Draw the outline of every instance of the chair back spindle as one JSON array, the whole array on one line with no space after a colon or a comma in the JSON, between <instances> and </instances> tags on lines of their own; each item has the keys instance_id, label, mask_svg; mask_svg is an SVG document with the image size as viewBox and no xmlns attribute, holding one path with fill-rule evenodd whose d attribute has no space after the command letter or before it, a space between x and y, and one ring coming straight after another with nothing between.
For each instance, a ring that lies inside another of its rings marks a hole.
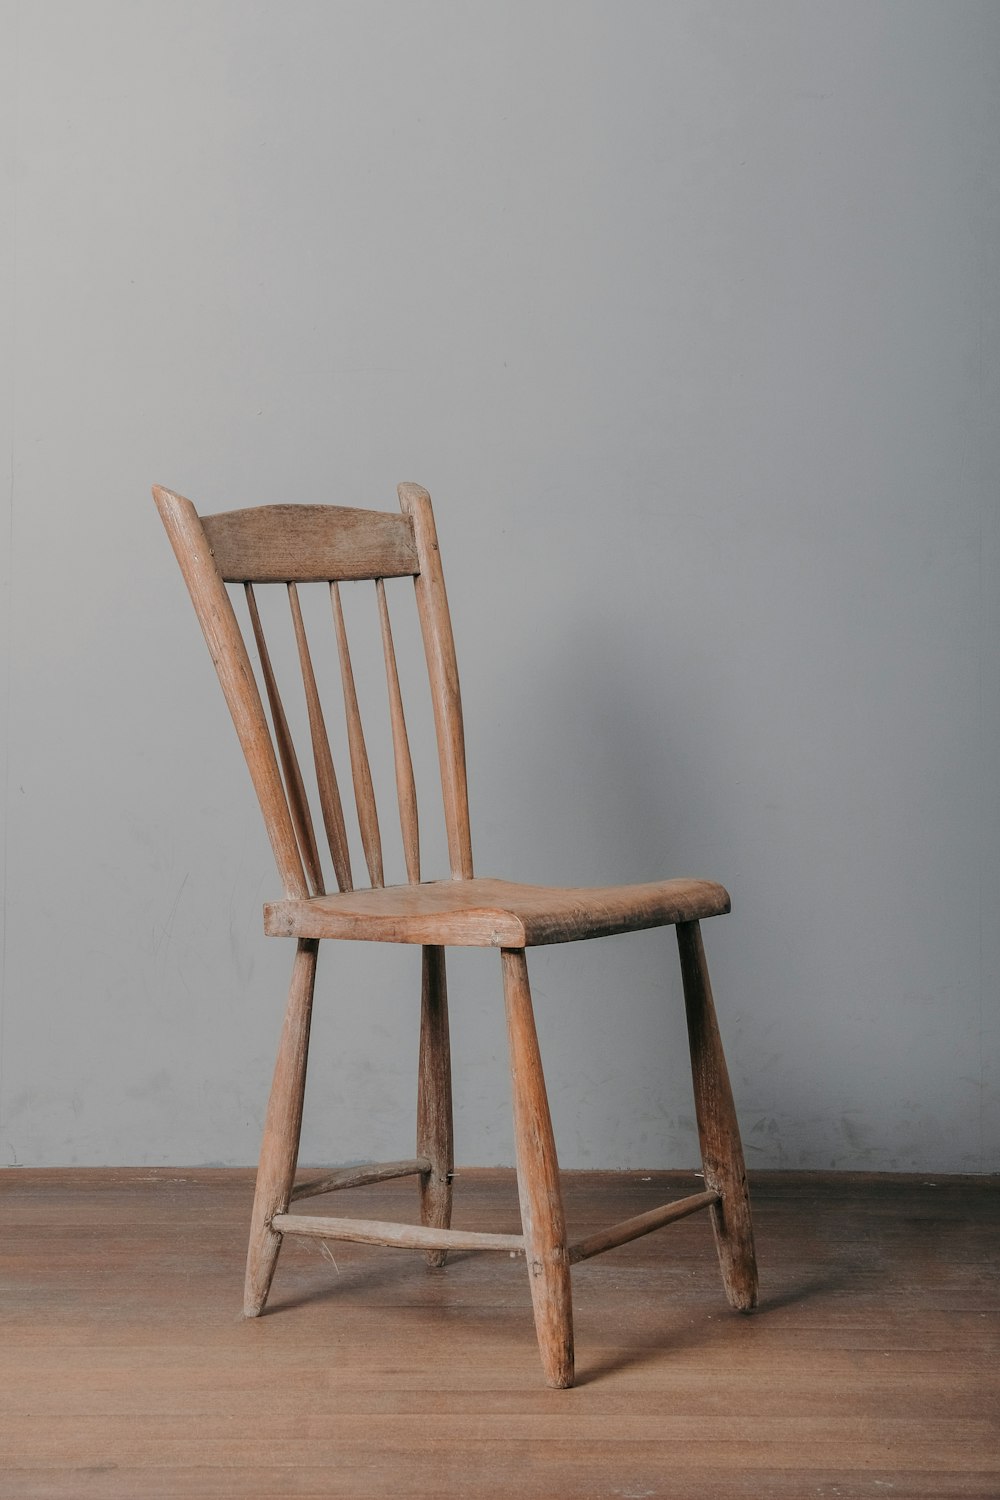
<instances>
[{"instance_id":1,"label":"chair back spindle","mask_svg":"<svg viewBox=\"0 0 1000 1500\"><path fill-rule=\"evenodd\" d=\"M287 588L305 692L319 799L333 865L339 889L343 891L353 889L353 885L344 813L321 702L314 672L298 596L298 585L289 581Z\"/></svg>"},{"instance_id":2,"label":"chair back spindle","mask_svg":"<svg viewBox=\"0 0 1000 1500\"><path fill-rule=\"evenodd\" d=\"M372 780L355 685L338 582L332 581L330 590L342 682L349 748L359 825L366 862L372 887L381 887L384 883L380 834Z\"/></svg>"},{"instance_id":3,"label":"chair back spindle","mask_svg":"<svg viewBox=\"0 0 1000 1500\"><path fill-rule=\"evenodd\" d=\"M308 798L263 630L252 582L245 582L245 595L270 709L279 758L283 772L289 809L305 871L313 894L324 894L324 884Z\"/></svg>"},{"instance_id":4,"label":"chair back spindle","mask_svg":"<svg viewBox=\"0 0 1000 1500\"><path fill-rule=\"evenodd\" d=\"M390 623L383 578L375 580L387 681L400 823L408 880L412 885L420 882L419 830L416 791Z\"/></svg>"}]
</instances>

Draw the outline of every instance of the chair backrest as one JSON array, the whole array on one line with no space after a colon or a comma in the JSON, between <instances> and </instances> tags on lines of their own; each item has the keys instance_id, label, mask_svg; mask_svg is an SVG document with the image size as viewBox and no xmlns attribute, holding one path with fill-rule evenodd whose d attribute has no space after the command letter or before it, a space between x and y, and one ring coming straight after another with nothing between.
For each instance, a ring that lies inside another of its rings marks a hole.
<instances>
[{"instance_id":1,"label":"chair backrest","mask_svg":"<svg viewBox=\"0 0 1000 1500\"><path fill-rule=\"evenodd\" d=\"M285 892L291 898L325 893L320 855L306 787L265 638L255 590L258 585L279 583L286 587L305 698L319 807L338 888L354 888L343 807L299 596L299 584L321 584L329 589L343 692L347 736L359 830L371 885L383 885L381 837L339 586L350 579L374 581L386 674L396 787L406 871L411 884L421 880L416 792L385 590L385 579L413 577L433 707L451 874L456 879L473 877L461 701L453 639L430 496L416 484L398 486L401 514L329 506L273 505L200 517L191 501L156 485L152 492L182 571L226 697L259 800ZM272 732L227 584L244 585L249 623L271 716Z\"/></svg>"}]
</instances>

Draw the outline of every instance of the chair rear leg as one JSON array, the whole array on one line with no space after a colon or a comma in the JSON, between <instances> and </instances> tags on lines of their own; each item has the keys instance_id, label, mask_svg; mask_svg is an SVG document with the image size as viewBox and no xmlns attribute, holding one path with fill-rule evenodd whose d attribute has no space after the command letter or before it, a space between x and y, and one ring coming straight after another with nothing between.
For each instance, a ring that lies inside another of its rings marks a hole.
<instances>
[{"instance_id":1,"label":"chair rear leg","mask_svg":"<svg viewBox=\"0 0 1000 1500\"><path fill-rule=\"evenodd\" d=\"M574 1352L570 1271L557 1158L536 1033L524 949L503 949L502 961L512 1080L514 1126L520 1206L537 1337L547 1383L558 1389L574 1385Z\"/></svg>"},{"instance_id":2,"label":"chair rear leg","mask_svg":"<svg viewBox=\"0 0 1000 1500\"><path fill-rule=\"evenodd\" d=\"M679 923L676 928L686 1008L696 1112L706 1187L719 1193L721 1202L710 1209L723 1280L730 1305L741 1311L750 1311L757 1303L757 1273L749 1196L740 1134L716 1016L699 922Z\"/></svg>"},{"instance_id":3,"label":"chair rear leg","mask_svg":"<svg viewBox=\"0 0 1000 1500\"><path fill-rule=\"evenodd\" d=\"M445 949L439 946L423 946L422 957L421 1022L418 1073L417 1120L417 1154L430 1159L431 1171L420 1178L421 1223L442 1229L450 1227L452 1207L453 1143L452 1086L445 960ZM428 1264L435 1267L445 1266L447 1250L426 1251Z\"/></svg>"},{"instance_id":4,"label":"chair rear leg","mask_svg":"<svg viewBox=\"0 0 1000 1500\"><path fill-rule=\"evenodd\" d=\"M266 1115L256 1186L246 1270L244 1315L253 1318L261 1313L266 1302L283 1236L271 1227L273 1215L287 1211L296 1167L300 1139L313 994L319 943L314 939L299 939L294 962L284 1023Z\"/></svg>"}]
</instances>

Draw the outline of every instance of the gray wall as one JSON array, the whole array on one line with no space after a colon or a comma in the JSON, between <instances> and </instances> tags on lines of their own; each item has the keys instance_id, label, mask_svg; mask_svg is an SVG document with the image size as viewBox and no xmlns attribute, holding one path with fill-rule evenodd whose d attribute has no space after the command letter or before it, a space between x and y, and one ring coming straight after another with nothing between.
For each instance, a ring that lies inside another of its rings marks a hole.
<instances>
[{"instance_id":1,"label":"gray wall","mask_svg":"<svg viewBox=\"0 0 1000 1500\"><path fill-rule=\"evenodd\" d=\"M214 509L281 498L395 507L395 482L415 478L434 493L463 671L477 860L481 873L586 884L703 873L730 885L735 911L705 931L751 1165L980 1171L996 1166L998 1009L997 214L1000 6L899 0L697 3L329 3L197 0L0 3L0 305L5 743L0 1158L3 1163L244 1163L254 1160L291 951L260 934L259 903L278 891L247 778L188 602L148 495L157 480ZM535 954L533 975L565 1165L683 1165L695 1157L671 935L654 933ZM410 1150L417 953L326 951L303 1154L332 1162ZM461 1161L511 1160L497 956L472 953L451 965Z\"/></svg>"}]
</instances>

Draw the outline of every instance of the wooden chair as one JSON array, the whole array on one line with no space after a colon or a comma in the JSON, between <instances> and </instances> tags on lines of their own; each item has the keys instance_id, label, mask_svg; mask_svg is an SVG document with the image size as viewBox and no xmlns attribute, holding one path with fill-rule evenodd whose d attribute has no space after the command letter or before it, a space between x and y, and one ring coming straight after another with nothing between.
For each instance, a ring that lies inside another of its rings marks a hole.
<instances>
[{"instance_id":1,"label":"wooden chair","mask_svg":"<svg viewBox=\"0 0 1000 1500\"><path fill-rule=\"evenodd\" d=\"M725 1289L731 1306L747 1312L756 1302L756 1269L743 1156L700 932L700 920L731 909L725 889L701 879L594 889L545 888L473 876L462 715L455 653L430 496L416 484L399 485L400 514L328 506L277 505L200 517L190 501L157 486L153 491L216 667L258 795L285 895L264 908L265 933L297 939L291 986L264 1130L247 1263L244 1312L255 1317L264 1309L283 1236L290 1234L425 1249L432 1264L443 1265L449 1248L524 1253L542 1362L549 1385L569 1388L574 1377L570 1266L703 1208L710 1210ZM705 1190L640 1215L576 1243L567 1241L556 1154L529 989L526 952L530 946L580 940L662 925L677 927ZM341 1171L295 1184L318 941L325 938L417 944L423 946L416 1155L412 1159ZM500 948L509 1045L522 1234L476 1233L450 1229L453 1166L451 1080L444 949L450 945ZM435 721L451 879L421 880L415 787L386 598L385 579L413 578ZM338 584L347 580L373 580L381 629L407 885L384 886L378 821ZM331 597L356 805L370 888L355 890L343 810L298 591L306 583L321 584ZM263 632L254 589L265 583L285 584L304 689L319 809L339 892L328 895L305 785ZM421 1225L292 1213L294 1200L406 1175L418 1177ZM243 584L273 735L226 584Z\"/></svg>"}]
</instances>

